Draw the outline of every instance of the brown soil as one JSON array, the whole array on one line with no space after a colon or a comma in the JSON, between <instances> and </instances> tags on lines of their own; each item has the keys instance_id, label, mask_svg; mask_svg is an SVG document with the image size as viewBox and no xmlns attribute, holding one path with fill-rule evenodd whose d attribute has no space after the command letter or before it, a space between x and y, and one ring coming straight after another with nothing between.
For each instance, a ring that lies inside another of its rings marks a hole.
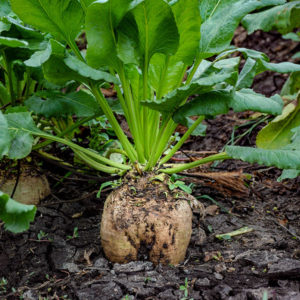
<instances>
[{"instance_id":1,"label":"brown soil","mask_svg":"<svg viewBox=\"0 0 300 300\"><path fill-rule=\"evenodd\" d=\"M140 261L122 265L109 263L105 258L100 244L99 227L104 200L110 188L103 189L100 200L96 196L101 182L111 180L94 175L84 176L74 174L64 178L66 171L44 163L42 168L50 181L53 193L44 200L38 209L36 220L26 233L14 235L0 228L0 299L7 299L158 299L183 299L184 291L179 289L187 279L188 285L188 299L228 299L232 300L245 299L263 300L263 294L267 295L268 299L287 300L300 300L300 197L299 178L279 183L275 180L281 172L275 168L266 168L237 161L227 161L221 164L212 165L204 169L192 171L198 176L188 177L187 182L191 181L195 184L194 195L200 197L206 208L206 219L202 221L197 211L194 212L192 237L185 260L180 266L154 266L151 262ZM234 127L248 122L248 114L231 114L207 121L208 129L206 138L193 138L185 146L185 150L210 151L219 151L230 139ZM286 60L297 50L290 41L282 40L277 33L256 33L247 38L239 31L240 45L265 51L274 61L273 52L277 61ZM254 85L255 90L269 95L279 91L286 76L266 73L259 76ZM253 231L230 238L218 239L215 235L233 231L246 226ZM238 140L238 145L254 145L255 135L262 123L251 132ZM211 172L223 172L223 181L213 177ZM191 159L189 151L184 151L179 159ZM236 135L240 135L248 129L250 125L237 129ZM277 50L276 45L281 45L287 52ZM237 176L241 171L252 177ZM241 181L248 189L241 188ZM228 184L223 183L227 175ZM200 171L210 175L198 174Z\"/></svg>"}]
</instances>

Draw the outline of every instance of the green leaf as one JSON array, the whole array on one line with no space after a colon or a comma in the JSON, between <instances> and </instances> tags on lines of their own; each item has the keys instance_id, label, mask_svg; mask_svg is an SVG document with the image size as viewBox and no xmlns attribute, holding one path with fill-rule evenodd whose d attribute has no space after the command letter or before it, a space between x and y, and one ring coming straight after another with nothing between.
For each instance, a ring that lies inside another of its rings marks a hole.
<instances>
[{"instance_id":1,"label":"green leaf","mask_svg":"<svg viewBox=\"0 0 300 300\"><path fill-rule=\"evenodd\" d=\"M88 43L87 56L87 60L90 65L95 68L99 68L103 66L111 66L118 69L119 59L117 55L117 45L115 33L116 28L122 19L131 7L130 7L132 0L109 0L105 1L98 1L92 4L87 8L86 25L86 31Z\"/></svg>"},{"instance_id":2,"label":"green leaf","mask_svg":"<svg viewBox=\"0 0 300 300\"><path fill-rule=\"evenodd\" d=\"M21 132L17 131L19 132L10 131L11 137L11 143L9 151L8 156L11 159L21 159L29 155L32 149L32 145L34 141L33 137L30 133L26 132L25 133Z\"/></svg>"},{"instance_id":3,"label":"green leaf","mask_svg":"<svg viewBox=\"0 0 300 300\"><path fill-rule=\"evenodd\" d=\"M248 88L251 87L252 84L255 76L256 76L256 70L257 64L255 60L249 57L246 61L243 68L240 73L236 84L236 89Z\"/></svg>"},{"instance_id":4,"label":"green leaf","mask_svg":"<svg viewBox=\"0 0 300 300\"><path fill-rule=\"evenodd\" d=\"M277 178L277 181L280 182L284 180L285 179L293 179L300 175L300 170L290 169L285 169L287 170L283 170L281 176Z\"/></svg>"},{"instance_id":5,"label":"green leaf","mask_svg":"<svg viewBox=\"0 0 300 300\"><path fill-rule=\"evenodd\" d=\"M24 40L18 40L20 39L12 38L8 37L0 36L0 47L3 46L9 47L13 48L26 47L28 46L28 42Z\"/></svg>"},{"instance_id":6,"label":"green leaf","mask_svg":"<svg viewBox=\"0 0 300 300\"><path fill-rule=\"evenodd\" d=\"M284 169L300 169L300 150L294 150L277 149L273 150L265 149L258 149L246 147L234 146L227 146L225 149L226 153L231 157L235 159L240 159L252 163L257 163L262 165L271 166L275 166Z\"/></svg>"},{"instance_id":7,"label":"green leaf","mask_svg":"<svg viewBox=\"0 0 300 300\"><path fill-rule=\"evenodd\" d=\"M183 73L186 69L186 65L180 61L176 61L176 56L172 56L165 72L164 70L166 67L166 55L158 53L154 54L150 62L149 71L149 81L152 88L156 91L160 91L160 95L163 96L180 86L182 82Z\"/></svg>"},{"instance_id":8,"label":"green leaf","mask_svg":"<svg viewBox=\"0 0 300 300\"><path fill-rule=\"evenodd\" d=\"M235 49L228 50L220 54L215 60L219 60L235 52L241 52L245 58L249 59L256 61L255 67L252 60L251 66L252 65L248 71L249 65L248 65L244 75L247 75L247 85L253 80L254 76L267 70L270 70L275 72L284 73L295 72L300 70L300 65L288 62L278 63L279 64L269 62L269 59L266 54L255 50L243 48L233 48Z\"/></svg>"},{"instance_id":9,"label":"green leaf","mask_svg":"<svg viewBox=\"0 0 300 300\"><path fill-rule=\"evenodd\" d=\"M209 57L224 50L224 49L228 48L233 37L235 30L244 16L253 11L260 8L271 5L282 4L286 0L222 0L224 1L217 0L204 0L200 2L200 10L203 22L201 28L200 57L205 58Z\"/></svg>"},{"instance_id":10,"label":"green leaf","mask_svg":"<svg viewBox=\"0 0 300 300\"><path fill-rule=\"evenodd\" d=\"M292 129L300 125L300 104L296 105L293 103L289 103L284 109L281 115L277 117L271 122L261 130L257 136L256 143L259 148L268 149L278 149L283 147L289 144L294 134L292 131Z\"/></svg>"},{"instance_id":11,"label":"green leaf","mask_svg":"<svg viewBox=\"0 0 300 300\"><path fill-rule=\"evenodd\" d=\"M262 71L269 70L273 71L275 72L282 73L299 72L300 70L300 65L289 62L275 63L270 63L265 61L261 61L263 65L266 68Z\"/></svg>"},{"instance_id":12,"label":"green leaf","mask_svg":"<svg viewBox=\"0 0 300 300\"><path fill-rule=\"evenodd\" d=\"M4 226L6 230L8 230L14 233L19 233L29 229L30 224L34 219L36 211L36 207L33 205L28 205L22 204L12 199L6 194L0 191L0 218L5 224Z\"/></svg>"},{"instance_id":13,"label":"green leaf","mask_svg":"<svg viewBox=\"0 0 300 300\"><path fill-rule=\"evenodd\" d=\"M142 101L142 104L151 108L152 109L157 110L163 113L170 113L176 110L188 96L196 94L201 94L206 93L212 90L216 84L223 82L232 76L232 73L227 72L223 73L222 72L218 74L213 73L206 77L203 77L199 79L194 81L190 84L179 88L169 93L165 98L153 101Z\"/></svg>"},{"instance_id":14,"label":"green leaf","mask_svg":"<svg viewBox=\"0 0 300 300\"><path fill-rule=\"evenodd\" d=\"M4 83L0 82L0 104L3 105L4 105L10 102L10 97L9 93L7 89L3 84Z\"/></svg>"},{"instance_id":15,"label":"green leaf","mask_svg":"<svg viewBox=\"0 0 300 300\"><path fill-rule=\"evenodd\" d=\"M287 33L300 26L300 1L292 1L282 5L278 5L264 11L252 14L246 16L242 21L243 26L247 29L249 34L253 33L254 31L259 29L264 31L277 30L281 33Z\"/></svg>"},{"instance_id":16,"label":"green leaf","mask_svg":"<svg viewBox=\"0 0 300 300\"><path fill-rule=\"evenodd\" d=\"M234 58L230 58L219 60L213 64L213 67L221 70L222 69L227 69L229 71L237 71L240 63L240 57L232 57Z\"/></svg>"},{"instance_id":17,"label":"green leaf","mask_svg":"<svg viewBox=\"0 0 300 300\"><path fill-rule=\"evenodd\" d=\"M82 82L82 77L68 67L66 65L62 58L55 56L51 56L43 65L43 72L46 79L47 80L52 83L58 85L62 86L66 84L68 82L74 80L80 82Z\"/></svg>"},{"instance_id":18,"label":"green leaf","mask_svg":"<svg viewBox=\"0 0 300 300\"><path fill-rule=\"evenodd\" d=\"M151 85L155 90L160 92L160 96L163 96L179 86L182 81L184 73L188 65L192 65L198 51L199 47L201 19L198 7L198 0L184 1L186 0L173 1L171 7L174 14L180 38L177 52L169 58L166 71L165 72L167 58L166 55L158 53L154 55L150 61L150 71L149 78Z\"/></svg>"},{"instance_id":19,"label":"green leaf","mask_svg":"<svg viewBox=\"0 0 300 300\"><path fill-rule=\"evenodd\" d=\"M298 52L292 56L292 59L299 59L300 57L300 51Z\"/></svg>"},{"instance_id":20,"label":"green leaf","mask_svg":"<svg viewBox=\"0 0 300 300\"><path fill-rule=\"evenodd\" d=\"M148 66L151 58L155 53L161 53L170 56L176 54L179 44L179 35L175 19L170 5L163 0L143 0L130 11L125 17L118 29L137 47L138 56L140 57L142 65Z\"/></svg>"},{"instance_id":21,"label":"green leaf","mask_svg":"<svg viewBox=\"0 0 300 300\"><path fill-rule=\"evenodd\" d=\"M286 39L290 39L297 42L300 42L300 34L297 34L293 32L289 32L291 33L288 33L282 36L282 38Z\"/></svg>"},{"instance_id":22,"label":"green leaf","mask_svg":"<svg viewBox=\"0 0 300 300\"><path fill-rule=\"evenodd\" d=\"M74 56L68 55L64 60L65 63L69 68L85 78L89 78L95 81L101 81L110 82L118 84L119 82L116 77L110 74L109 73L94 69Z\"/></svg>"},{"instance_id":23,"label":"green leaf","mask_svg":"<svg viewBox=\"0 0 300 300\"><path fill-rule=\"evenodd\" d=\"M265 53L251 49L243 48L235 48L233 49L227 50L223 52L218 56L217 56L216 60L223 58L235 52L239 52L242 53L245 58L252 58L252 59L260 61L260 60L269 61L269 59L267 55Z\"/></svg>"},{"instance_id":24,"label":"green leaf","mask_svg":"<svg viewBox=\"0 0 300 300\"><path fill-rule=\"evenodd\" d=\"M5 154L6 156L9 150L9 146L11 141L10 135L8 129L8 124L6 119L0 110L0 160Z\"/></svg>"},{"instance_id":25,"label":"green leaf","mask_svg":"<svg viewBox=\"0 0 300 300\"><path fill-rule=\"evenodd\" d=\"M82 62L74 57L63 58L55 55L52 55L43 65L43 70L45 78L50 82L59 85L63 86L68 82L73 80L77 81L81 83L88 83L92 80L96 81L101 82L107 81L115 83L119 81L113 76L108 73L101 71L93 69L83 62Z\"/></svg>"},{"instance_id":26,"label":"green leaf","mask_svg":"<svg viewBox=\"0 0 300 300\"><path fill-rule=\"evenodd\" d=\"M184 118L192 116L206 115L207 116L214 116L227 113L231 107L237 112L249 110L263 112L277 115L281 113L283 103L280 96L276 96L268 98L249 89L241 89L243 90L230 92L227 90L223 90L213 91L205 94L201 94L191 101L180 107L175 113L173 117L174 121L179 123L184 124Z\"/></svg>"},{"instance_id":27,"label":"green leaf","mask_svg":"<svg viewBox=\"0 0 300 300\"><path fill-rule=\"evenodd\" d=\"M94 97L86 92L82 91L65 94L57 92L50 92L39 93L31 97L25 101L25 105L32 111L36 114L44 116L47 118L56 117L64 117L72 115L76 115L78 117L87 117L99 115L104 113L100 109L98 104ZM40 97L47 98L44 100Z\"/></svg>"},{"instance_id":28,"label":"green leaf","mask_svg":"<svg viewBox=\"0 0 300 300\"><path fill-rule=\"evenodd\" d=\"M39 67L50 58L52 51L52 49L51 42L49 42L46 48L46 49L39 51L35 52L28 60L24 61L25 65L29 67Z\"/></svg>"},{"instance_id":29,"label":"green leaf","mask_svg":"<svg viewBox=\"0 0 300 300\"><path fill-rule=\"evenodd\" d=\"M186 65L191 65L193 62L199 49L200 36L201 18L199 8L199 0L188 0L190 1L182 0L177 0L172 6L172 10L174 14L180 38L179 45L178 49L175 55L174 60L183 62Z\"/></svg>"},{"instance_id":30,"label":"green leaf","mask_svg":"<svg viewBox=\"0 0 300 300\"><path fill-rule=\"evenodd\" d=\"M33 121L29 112L25 112L21 113L10 113L5 115L8 125L10 137L10 140L8 156L11 159L20 159L25 157L29 155L32 149L32 145L34 141L33 137L31 132L39 132ZM20 128L23 129L23 128L27 129L26 131L20 130Z\"/></svg>"},{"instance_id":31,"label":"green leaf","mask_svg":"<svg viewBox=\"0 0 300 300\"><path fill-rule=\"evenodd\" d=\"M201 123L194 129L194 130L192 134L190 135L195 136L205 136L206 134L206 132L207 126ZM189 128L196 122L190 118L187 118L187 127Z\"/></svg>"},{"instance_id":32,"label":"green leaf","mask_svg":"<svg viewBox=\"0 0 300 300\"><path fill-rule=\"evenodd\" d=\"M97 0L79 0L79 3L80 1L82 7L85 12L86 12L87 9L89 5L90 5Z\"/></svg>"},{"instance_id":33,"label":"green leaf","mask_svg":"<svg viewBox=\"0 0 300 300\"><path fill-rule=\"evenodd\" d=\"M214 91L200 95L191 101L180 107L174 114L173 120L177 123L185 124L185 118L192 116L206 115L207 116L214 116L227 113L229 109L229 104L232 98L232 94L225 90L221 90L217 91Z\"/></svg>"},{"instance_id":34,"label":"green leaf","mask_svg":"<svg viewBox=\"0 0 300 300\"><path fill-rule=\"evenodd\" d=\"M281 95L284 96L289 95L293 95L297 93L300 89L300 72L293 72L285 83L281 91Z\"/></svg>"},{"instance_id":35,"label":"green leaf","mask_svg":"<svg viewBox=\"0 0 300 300\"><path fill-rule=\"evenodd\" d=\"M6 16L11 12L11 8L8 0L0 0L0 18Z\"/></svg>"},{"instance_id":36,"label":"green leaf","mask_svg":"<svg viewBox=\"0 0 300 300\"><path fill-rule=\"evenodd\" d=\"M6 22L5 23L2 16L0 23L0 33L4 32L5 31L9 31L11 27L11 24L10 24ZM1 16L1 11L0 14Z\"/></svg>"},{"instance_id":37,"label":"green leaf","mask_svg":"<svg viewBox=\"0 0 300 300\"><path fill-rule=\"evenodd\" d=\"M44 32L50 32L56 39L68 41L68 43L73 42L81 30L84 20L84 13L78 1L70 0L42 0L44 1L36 0L11 0L11 5L13 10L24 22L33 26Z\"/></svg>"},{"instance_id":38,"label":"green leaf","mask_svg":"<svg viewBox=\"0 0 300 300\"><path fill-rule=\"evenodd\" d=\"M235 92L233 98L230 103L230 107L234 109L234 111L239 112L250 110L274 115L278 115L282 113L283 102L280 96L276 95L269 98L257 93L250 89L244 89Z\"/></svg>"},{"instance_id":39,"label":"green leaf","mask_svg":"<svg viewBox=\"0 0 300 300\"><path fill-rule=\"evenodd\" d=\"M11 25L10 30L7 34L9 37L9 33L12 37L18 36L18 38L21 38L25 40L29 43L29 47L30 49L34 49L35 47L39 47L41 43L45 42L44 39L44 35L40 32L34 29L23 24L19 18L17 18L14 14L13 18L12 16L7 16L3 18L2 17L2 21L7 23Z\"/></svg>"}]
</instances>

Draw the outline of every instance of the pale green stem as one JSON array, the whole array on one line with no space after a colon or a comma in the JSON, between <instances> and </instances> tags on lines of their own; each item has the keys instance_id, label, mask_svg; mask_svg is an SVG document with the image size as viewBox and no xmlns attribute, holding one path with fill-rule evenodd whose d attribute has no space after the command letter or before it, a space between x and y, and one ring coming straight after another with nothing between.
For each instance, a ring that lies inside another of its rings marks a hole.
<instances>
[{"instance_id":1,"label":"pale green stem","mask_svg":"<svg viewBox=\"0 0 300 300\"><path fill-rule=\"evenodd\" d=\"M194 168L200 165L219 160L231 159L231 158L227 153L223 152L218 154L209 156L205 158L189 163L185 164L179 164L174 167L165 169L158 170L160 172L168 174L172 174L182 172L182 171Z\"/></svg>"},{"instance_id":2,"label":"pale green stem","mask_svg":"<svg viewBox=\"0 0 300 300\"><path fill-rule=\"evenodd\" d=\"M171 115L169 115L167 119L168 125L167 123L166 129L161 133L163 134L158 136L160 141L158 146L157 147L158 150L156 151L155 156L147 166L149 168L153 168L156 163L159 159L165 149L165 147L167 144L170 138L177 126L177 125L173 120ZM193 68L190 73L187 79L186 84L190 83L194 75L202 60L202 59L198 58L195 62ZM183 104L187 101L187 97L182 103Z\"/></svg>"},{"instance_id":3,"label":"pale green stem","mask_svg":"<svg viewBox=\"0 0 300 300\"><path fill-rule=\"evenodd\" d=\"M167 162L180 148L193 132L197 127L204 119L204 116L200 116L194 123L185 133L179 141L165 157L160 161L159 165L161 165Z\"/></svg>"},{"instance_id":4,"label":"pale green stem","mask_svg":"<svg viewBox=\"0 0 300 300\"><path fill-rule=\"evenodd\" d=\"M77 45L74 40L70 40L69 39L68 44L74 53L77 57L78 58L82 61L85 62L85 60L82 55Z\"/></svg>"},{"instance_id":5,"label":"pale green stem","mask_svg":"<svg viewBox=\"0 0 300 300\"><path fill-rule=\"evenodd\" d=\"M171 114L166 116L163 120L159 131L157 135L156 139L153 144L152 151L148 162L145 168L146 171L151 170L156 164L157 163L159 158L163 152L167 144L168 140L164 139L165 134L164 133L169 130L169 125L170 125L168 121L170 118Z\"/></svg>"},{"instance_id":6,"label":"pale green stem","mask_svg":"<svg viewBox=\"0 0 300 300\"><path fill-rule=\"evenodd\" d=\"M92 117L87 117L80 120L75 123L71 126L67 128L63 131L58 134L58 137L62 137L68 134L73 131L80 126L85 123L95 118L94 116ZM48 140L32 147L33 150L37 150L46 146L54 142L55 141ZM43 120L41 120L37 122L43 122ZM48 126L48 123L47 124Z\"/></svg>"},{"instance_id":7,"label":"pale green stem","mask_svg":"<svg viewBox=\"0 0 300 300\"><path fill-rule=\"evenodd\" d=\"M127 153L123 150L122 149L112 148L110 149L109 149L105 156L107 157L105 158L109 158L111 154L116 153L121 154L127 157L128 157Z\"/></svg>"},{"instance_id":8,"label":"pale green stem","mask_svg":"<svg viewBox=\"0 0 300 300\"><path fill-rule=\"evenodd\" d=\"M149 142L148 130L149 122L149 117L148 119L149 109L145 106L144 105L142 109L143 115L143 126L144 150L145 156L148 160L149 158L150 153ZM144 69L143 76L143 86L144 90L143 95L143 100L147 100L148 82L148 68L146 64Z\"/></svg>"},{"instance_id":9,"label":"pale green stem","mask_svg":"<svg viewBox=\"0 0 300 300\"><path fill-rule=\"evenodd\" d=\"M88 156L80 152L75 150L74 153L82 160L88 165L93 168L99 171L111 174L118 174L122 172L120 169L116 168L108 167L102 164L97 162L93 159L92 159Z\"/></svg>"},{"instance_id":10,"label":"pale green stem","mask_svg":"<svg viewBox=\"0 0 300 300\"><path fill-rule=\"evenodd\" d=\"M103 164L106 164L113 167L123 170L130 170L131 168L132 167L116 162L115 162L104 157L93 151L80 146L66 139L60 138L56 136L51 135L44 133L41 131L31 131L27 130L24 128L22 128L23 131L28 132L33 135L47 139L53 140L54 141L68 146L74 151L78 151L82 153L87 155L97 161ZM14 130L18 131L20 129L11 127L10 130Z\"/></svg>"},{"instance_id":11,"label":"pale green stem","mask_svg":"<svg viewBox=\"0 0 300 300\"><path fill-rule=\"evenodd\" d=\"M192 81L193 77L195 74L198 68L201 63L202 59L201 58L197 58L192 68L191 72L190 72L186 81L186 84L188 84Z\"/></svg>"},{"instance_id":12,"label":"pale green stem","mask_svg":"<svg viewBox=\"0 0 300 300\"><path fill-rule=\"evenodd\" d=\"M51 138L55 141L66 145L73 149L73 151L76 150L81 152L91 157L95 160L101 162L102 164L106 164L110 166L124 170L128 170L131 169L130 167L113 161L106 158L102 156L91 150L89 150L71 142L65 139L49 136L45 134L40 136L47 138Z\"/></svg>"},{"instance_id":13,"label":"pale green stem","mask_svg":"<svg viewBox=\"0 0 300 300\"><path fill-rule=\"evenodd\" d=\"M138 117L139 112L136 112L135 107L135 105L131 90L128 82L125 75L123 66L120 69L120 73L119 73L122 84L126 102L124 100L124 103L125 107L127 103L128 113L128 117L127 121L134 139L137 151L138 159L139 163L144 163L145 159L144 154L144 149L142 143L142 138L141 129L139 126L139 115Z\"/></svg>"},{"instance_id":14,"label":"pale green stem","mask_svg":"<svg viewBox=\"0 0 300 300\"><path fill-rule=\"evenodd\" d=\"M137 154L135 150L124 133L114 115L106 100L97 86L92 84L91 89L98 103L106 116L117 136L124 149L128 154L129 159L130 159L132 163L137 161Z\"/></svg>"}]
</instances>

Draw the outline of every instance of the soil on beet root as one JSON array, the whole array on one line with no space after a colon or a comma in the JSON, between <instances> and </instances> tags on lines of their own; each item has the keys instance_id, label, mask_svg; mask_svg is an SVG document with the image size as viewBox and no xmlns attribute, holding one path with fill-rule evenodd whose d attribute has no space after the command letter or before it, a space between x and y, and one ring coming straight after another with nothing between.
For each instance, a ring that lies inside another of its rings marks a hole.
<instances>
[{"instance_id":1,"label":"soil on beet root","mask_svg":"<svg viewBox=\"0 0 300 300\"><path fill-rule=\"evenodd\" d=\"M46 163L41 167L50 180L53 194L46 198L39 206L36 219L27 232L15 235L8 232L0 225L0 299L168 299L181 299L185 296L182 287L187 279L188 285L188 299L263 299L263 295L267 295L269 299L300 299L300 179L290 180L280 183L275 180L281 173L277 168L267 168L236 161L227 161L222 163L192 171L193 177L186 177L185 182L195 184L194 195L200 198L206 208L206 217L203 222L197 211L194 212L192 237L184 263L179 266L157 266L145 261L132 262L124 265L112 264L106 260L102 251L99 236L99 227L104 201L109 192L108 188L103 189L100 199L96 197L101 181L107 181L112 179L93 176L85 177L75 174L64 178L67 171ZM206 151L219 151L230 140L233 127L247 123L249 114L231 114L207 121L207 136L203 138L192 138L185 144L183 152L177 156L177 160L190 160L192 155L201 156ZM266 52L272 61L287 61L298 48L293 42L281 39L277 33L267 33L257 32L247 38L243 30L239 28L234 41L237 46L242 46ZM282 75L263 72L255 82L254 89L269 96L279 91L286 77ZM238 145L254 145L256 132L263 126L263 122L245 136L238 139ZM217 234L232 232L246 226L253 231L230 238L216 239ZM235 137L244 133L251 125L237 129ZM212 171L222 174L223 181L211 175ZM252 175L244 177L242 173Z\"/></svg>"}]
</instances>

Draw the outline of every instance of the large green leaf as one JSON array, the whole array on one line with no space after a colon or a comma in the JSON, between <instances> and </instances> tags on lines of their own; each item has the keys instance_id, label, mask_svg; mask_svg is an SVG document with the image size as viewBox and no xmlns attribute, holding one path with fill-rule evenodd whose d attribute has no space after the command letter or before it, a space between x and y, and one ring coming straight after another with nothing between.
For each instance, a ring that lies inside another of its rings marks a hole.
<instances>
[{"instance_id":1,"label":"large green leaf","mask_svg":"<svg viewBox=\"0 0 300 300\"><path fill-rule=\"evenodd\" d=\"M109 0L105 1L98 1L92 4L87 8L86 25L86 31L88 43L87 56L87 61L92 67L97 68L104 66L112 66L118 69L119 59L117 56L117 43L115 34L115 30L124 16L130 8L132 0Z\"/></svg>"},{"instance_id":2,"label":"large green leaf","mask_svg":"<svg viewBox=\"0 0 300 300\"><path fill-rule=\"evenodd\" d=\"M98 115L102 114L98 104L94 97L86 92L82 91L65 94L58 92L53 92L39 93L31 97L25 101L25 103L29 110L33 111L36 114L44 116L48 118L53 117L65 117L71 115L75 115L78 117L89 117ZM44 100L40 97L47 98Z\"/></svg>"},{"instance_id":3,"label":"large green leaf","mask_svg":"<svg viewBox=\"0 0 300 300\"><path fill-rule=\"evenodd\" d=\"M250 34L256 30L260 29L264 31L277 30L281 33L287 33L300 26L300 1L292 1L282 5L278 5L264 11L247 15L242 21L243 27L244 25Z\"/></svg>"},{"instance_id":4,"label":"large green leaf","mask_svg":"<svg viewBox=\"0 0 300 300\"><path fill-rule=\"evenodd\" d=\"M50 40L51 46L51 54L49 59L49 51L43 55L43 60L47 59L43 64L43 71L45 76L48 81L59 85L63 85L69 81L74 80L80 82L90 83L88 81L93 81L102 82L106 81L109 82L118 83L117 78L106 72L94 69L85 63L74 56L66 53L65 47L61 44L54 40ZM33 61L37 63L39 62Z\"/></svg>"},{"instance_id":5,"label":"large green leaf","mask_svg":"<svg viewBox=\"0 0 300 300\"><path fill-rule=\"evenodd\" d=\"M217 90L219 91L214 91L200 95L191 101L180 107L175 113L173 117L174 121L177 123L185 124L185 119L191 116L197 116L201 115L214 116L227 113L229 109L230 105L229 105L232 98L232 94L228 91L224 90Z\"/></svg>"},{"instance_id":6,"label":"large green leaf","mask_svg":"<svg viewBox=\"0 0 300 300\"><path fill-rule=\"evenodd\" d=\"M9 147L11 140L8 129L8 124L6 119L2 113L0 110L0 160L5 154L6 156L9 150Z\"/></svg>"},{"instance_id":7,"label":"large green leaf","mask_svg":"<svg viewBox=\"0 0 300 300\"><path fill-rule=\"evenodd\" d=\"M143 101L142 104L155 110L159 111L163 113L169 113L173 112L186 100L188 96L196 94L201 94L206 93L213 90L214 86L219 83L223 82L232 76L233 73L226 72L224 73L221 72L218 74L213 73L208 76L199 79L194 81L190 84L179 88L169 93L165 98L153 101Z\"/></svg>"},{"instance_id":8,"label":"large green leaf","mask_svg":"<svg viewBox=\"0 0 300 300\"><path fill-rule=\"evenodd\" d=\"M24 231L28 229L31 223L34 219L36 211L36 207L33 205L28 205L22 204L12 199L6 194L0 191L0 218L5 224L4 226L6 230L8 230L14 233L19 233Z\"/></svg>"},{"instance_id":9,"label":"large green leaf","mask_svg":"<svg viewBox=\"0 0 300 300\"><path fill-rule=\"evenodd\" d=\"M182 81L184 72L189 64L191 66L198 52L199 48L200 32L201 20L200 13L198 8L199 2L198 0L184 1L186 0L176 0L170 3L175 17L176 23L180 37L178 51L168 59L164 54L158 53L153 56L150 62L150 73L149 78L151 85L162 97L180 85Z\"/></svg>"},{"instance_id":10,"label":"large green leaf","mask_svg":"<svg viewBox=\"0 0 300 300\"><path fill-rule=\"evenodd\" d=\"M226 90L213 91L205 94L201 94L191 101L180 107L175 113L173 118L175 122L184 123L184 119L191 116L201 115L214 116L227 113L231 107L237 112L249 110L262 112L277 115L281 113L283 102L279 96L275 96L271 98L268 98L249 89L241 89L243 90L230 92Z\"/></svg>"},{"instance_id":11,"label":"large green leaf","mask_svg":"<svg viewBox=\"0 0 300 300\"><path fill-rule=\"evenodd\" d=\"M119 42L119 48L124 55L137 50L136 55L131 55L132 57L137 56L140 60L141 65L148 66L151 58L155 53L161 53L169 56L173 55L177 52L179 44L179 35L174 15L170 5L163 0L143 0L130 11L123 19L118 29L123 35L123 40L121 44ZM123 46L125 45L128 51L124 51ZM127 58L121 55L122 61ZM130 42L132 44L128 47Z\"/></svg>"},{"instance_id":12,"label":"large green leaf","mask_svg":"<svg viewBox=\"0 0 300 300\"><path fill-rule=\"evenodd\" d=\"M157 92L159 91L161 98L167 94L181 85L183 77L183 73L186 69L186 65L183 62L176 60L176 55L170 59L168 63L164 54L156 53L152 58L150 62L149 71L149 81L152 88Z\"/></svg>"},{"instance_id":13,"label":"large green leaf","mask_svg":"<svg viewBox=\"0 0 300 300\"><path fill-rule=\"evenodd\" d=\"M225 148L226 153L233 158L243 160L252 163L257 163L268 166L275 166L289 171L282 174L282 178L289 178L293 178L297 176L297 172L294 170L300 170L300 127L298 126L290 130L291 134L287 134L291 138L286 145L286 139L284 135L283 135L277 139L282 141L281 147L276 149L272 149L275 143L267 145L271 148L267 149L258 149L246 147L233 146L229 146ZM271 132L272 137L276 139L276 134L273 132ZM291 120L288 119L284 122L288 122ZM284 129L288 130L287 125ZM280 142L276 145L280 146ZM279 136L281 133L279 130Z\"/></svg>"},{"instance_id":14,"label":"large green leaf","mask_svg":"<svg viewBox=\"0 0 300 300\"><path fill-rule=\"evenodd\" d=\"M180 37L179 46L174 58L174 60L183 62L187 65L191 65L198 52L199 48L200 35L201 19L199 8L199 0L188 0L190 1L182 0L177 0L172 6L172 10L176 19L176 23Z\"/></svg>"},{"instance_id":15,"label":"large green leaf","mask_svg":"<svg viewBox=\"0 0 300 300\"><path fill-rule=\"evenodd\" d=\"M69 43L73 43L80 31L84 21L84 14L79 2L75 0L11 0L12 9L24 22L33 26L45 32L49 32L58 39L67 41Z\"/></svg>"},{"instance_id":16,"label":"large green leaf","mask_svg":"<svg viewBox=\"0 0 300 300\"><path fill-rule=\"evenodd\" d=\"M271 166L275 166L284 169L300 169L300 150L294 150L277 149L273 150L265 149L259 149L247 147L233 146L227 146L225 149L226 153L231 157L235 159L240 159L252 163L257 163L262 165Z\"/></svg>"},{"instance_id":17,"label":"large green leaf","mask_svg":"<svg viewBox=\"0 0 300 300\"><path fill-rule=\"evenodd\" d=\"M235 92L233 98L230 103L230 106L237 112L245 111L250 110L274 115L278 115L282 113L283 102L280 96L276 95L269 98L257 93L250 89L243 89Z\"/></svg>"},{"instance_id":18,"label":"large green leaf","mask_svg":"<svg viewBox=\"0 0 300 300\"><path fill-rule=\"evenodd\" d=\"M268 149L278 149L283 147L289 144L294 134L292 131L292 129L300 125L300 102L297 106L293 103L291 103L285 107L282 114L276 118L261 130L257 136L256 143L259 148Z\"/></svg>"},{"instance_id":19,"label":"large green leaf","mask_svg":"<svg viewBox=\"0 0 300 300\"><path fill-rule=\"evenodd\" d=\"M281 4L286 0L222 0L224 1L217 0L203 0L200 4L200 10L203 22L201 29L200 54L201 57L206 58L220 52L229 47L231 41L235 30L244 16L257 9L267 6Z\"/></svg>"}]
</instances>

